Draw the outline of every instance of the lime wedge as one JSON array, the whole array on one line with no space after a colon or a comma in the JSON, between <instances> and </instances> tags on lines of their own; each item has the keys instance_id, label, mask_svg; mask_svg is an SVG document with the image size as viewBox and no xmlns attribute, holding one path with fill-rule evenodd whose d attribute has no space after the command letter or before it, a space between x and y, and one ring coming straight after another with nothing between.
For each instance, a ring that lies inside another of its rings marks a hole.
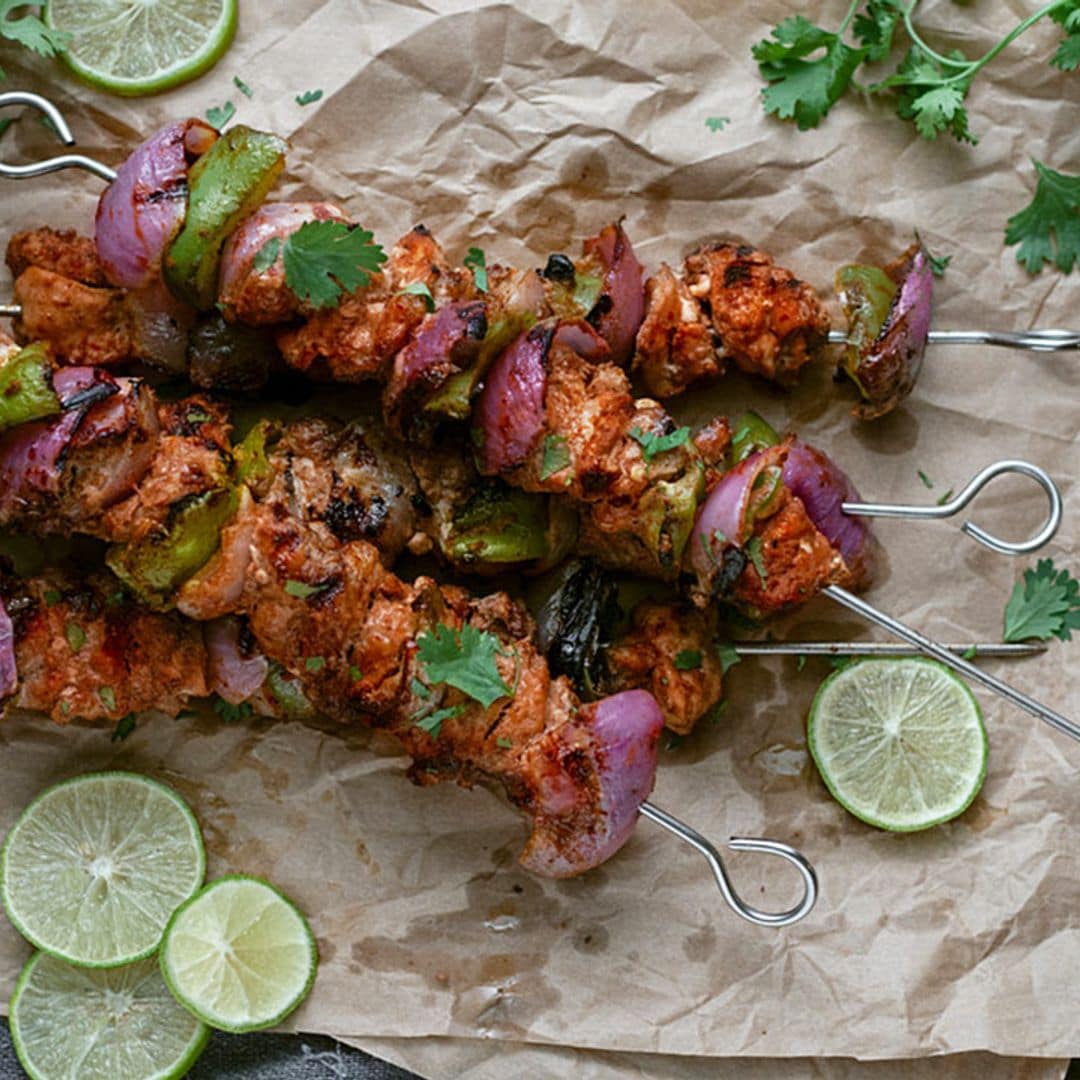
<instances>
[{"instance_id":1,"label":"lime wedge","mask_svg":"<svg viewBox=\"0 0 1080 1080\"><path fill-rule=\"evenodd\" d=\"M73 963L96 967L115 966L148 956L159 946L166 924L176 908L196 891L204 878L205 856L198 826L189 808L172 790L137 774L114 772L85 775L53 786L35 799L23 812L7 836L0 857L0 899L15 928L39 949Z\"/></svg>"},{"instance_id":2,"label":"lime wedge","mask_svg":"<svg viewBox=\"0 0 1080 1080\"><path fill-rule=\"evenodd\" d=\"M860 820L890 831L917 831L954 818L968 808L985 779L988 746L980 708L967 686L946 668L930 659L861 660L831 675L818 690L811 707L808 731L809 749L827 787L841 805Z\"/></svg>"},{"instance_id":3,"label":"lime wedge","mask_svg":"<svg viewBox=\"0 0 1080 1080\"><path fill-rule=\"evenodd\" d=\"M188 1070L207 1042L209 1030L175 1001L164 984L154 958L107 970L78 968L42 953L35 953L23 969L9 1005L11 1034L18 1059L33 1080L118 1080L180 1077Z\"/></svg>"},{"instance_id":4,"label":"lime wedge","mask_svg":"<svg viewBox=\"0 0 1080 1080\"><path fill-rule=\"evenodd\" d=\"M210 1026L232 1032L249 1031L274 1025L295 1009L309 991L316 973L317 953L311 929L295 905L262 879L236 875L214 880L176 912L167 929L160 956L162 973L171 991L195 1016Z\"/></svg>"},{"instance_id":5,"label":"lime wedge","mask_svg":"<svg viewBox=\"0 0 1080 1080\"><path fill-rule=\"evenodd\" d=\"M45 23L73 36L62 59L73 72L96 87L119 95L136 96L155 93L192 79L210 68L224 53L233 39L237 22L237 0L50 0L45 9Z\"/></svg>"}]
</instances>

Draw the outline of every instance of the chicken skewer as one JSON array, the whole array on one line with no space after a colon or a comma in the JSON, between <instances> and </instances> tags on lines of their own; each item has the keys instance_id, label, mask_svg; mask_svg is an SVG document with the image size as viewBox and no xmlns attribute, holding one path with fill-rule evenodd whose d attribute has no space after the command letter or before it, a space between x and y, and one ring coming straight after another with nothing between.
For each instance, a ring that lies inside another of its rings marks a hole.
<instances>
[{"instance_id":1,"label":"chicken skewer","mask_svg":"<svg viewBox=\"0 0 1080 1080\"><path fill-rule=\"evenodd\" d=\"M805 858L785 844L763 839L734 839L731 848L781 856L796 869L805 887L801 900L785 912L763 912L745 903L732 888L718 852L695 831L644 799L653 785L660 712L648 694L638 690L579 707L565 679L551 679L529 640L529 619L505 595L476 600L422 578L410 587L382 570L372 547L362 541L336 545L316 524L299 521L275 497L248 510L251 565L245 568L233 609L246 611L250 636L279 664L277 672L218 621L202 628L173 614L151 612L106 579L77 582L55 575L24 582L0 576L0 694L65 722L75 717L116 719L129 711L156 708L175 714L187 700L217 690L235 702L248 700L269 674L269 697L261 697L263 711L291 715L297 696L310 700L335 721L379 726L395 734L415 758L411 775L421 784L452 777L466 784L482 779L498 781L535 824L522 864L538 873L564 876L581 872L612 855L629 835L637 812L657 822L704 853L726 900L741 917L761 925L784 926L807 915L816 897L816 879ZM460 640L470 633L491 647L489 677L497 680L497 695L486 708L450 681L439 685L424 651L436 615L434 638L446 637L461 619Z\"/></svg>"},{"instance_id":2,"label":"chicken skewer","mask_svg":"<svg viewBox=\"0 0 1080 1080\"><path fill-rule=\"evenodd\" d=\"M609 264L608 271L605 275L605 282L611 281L612 285L612 292L607 294L608 306L598 319L598 325L607 335L609 342L615 342L618 336L623 334L626 328L625 319L620 323L622 313L617 308L612 314L611 310L613 306L612 300L613 296L618 294L620 288L633 278L636 264L630 251L628 242L622 243L622 230L615 227L613 232L609 229L596 241L595 250L601 252L601 261L607 260ZM716 273L717 269L714 256L721 259L742 259L742 263L729 261L723 275L725 285L727 285L729 277L731 277L731 284L738 284L744 276L751 272L743 268L748 261L744 256L740 248L732 251L714 249L708 249L702 252L700 258L705 269L700 272L704 275L706 292L710 289L715 290ZM1016 701L1026 701L1025 707L1043 719L1047 719L1047 711L1040 706L1037 709L1033 707L1036 703L1015 694L1010 694L1010 699ZM846 592L838 587L847 582L833 581L827 595L838 602L845 603ZM685 483L680 483L683 490L682 502L690 505L693 501L692 493L685 490L689 486ZM1001 685L991 680L984 680L984 684L997 692L1001 692ZM427 357L419 356L420 363L416 366L427 376L428 372L424 371ZM621 260L629 269L629 275L620 272L617 265ZM405 394L401 393L401 387L398 388L398 399L403 397L407 400L408 385L404 386ZM632 308L636 302L633 298L633 290L626 294L629 298L628 302ZM490 392L495 379L490 379L485 394L492 396ZM392 377L388 387L388 394L392 394L394 390L394 381ZM607 238L609 245L609 250L604 253L605 234L610 234ZM617 347L619 351L625 351L626 344L618 343ZM631 346L633 339L633 325L631 325L629 342ZM652 419L658 420L662 423L670 423L661 416ZM461 318L465 319L465 312L459 309L457 313ZM1063 721L1063 718L1057 718L1064 723L1066 729L1071 726L1068 721ZM406 383L411 375L406 364ZM800 283L787 280L785 284L801 285ZM401 359L400 355L395 362L395 372ZM812 329L810 333L812 338L815 334L819 335L817 330ZM733 269L740 271L733 276L728 273ZM622 246L622 250L628 254L624 256L620 254L620 242ZM501 471L503 466L496 462L495 467ZM669 552L669 564L676 563L675 559L670 558ZM599 533L604 534L606 530L602 526ZM771 274L770 268L765 266L765 271ZM392 396L389 405L393 407L394 403ZM928 318L928 307L924 313ZM450 309L443 309L444 315ZM1007 550L1003 546L997 550ZM613 246L611 242L612 236L614 239ZM636 273L640 274L639 266ZM482 336L486 336L486 329ZM430 297L430 288L427 293ZM189 123L195 125L195 121ZM634 429L630 429L632 435ZM539 479L544 480L543 475ZM914 259L918 260L917 254ZM590 348L587 343L586 349ZM604 524L609 526L610 522ZM816 583L820 586L822 582ZM451 315L456 314L450 311ZM648 323L648 316L645 321ZM181 137L177 134L176 138ZM471 322L467 325L472 326ZM894 628L893 632L897 632ZM909 636L908 640L912 640Z\"/></svg>"}]
</instances>

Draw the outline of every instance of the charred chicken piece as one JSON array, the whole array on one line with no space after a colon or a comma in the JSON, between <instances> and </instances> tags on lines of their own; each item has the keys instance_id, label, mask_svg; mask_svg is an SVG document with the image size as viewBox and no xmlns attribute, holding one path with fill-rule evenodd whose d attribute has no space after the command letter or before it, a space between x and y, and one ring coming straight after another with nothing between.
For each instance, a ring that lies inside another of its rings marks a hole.
<instances>
[{"instance_id":1,"label":"charred chicken piece","mask_svg":"<svg viewBox=\"0 0 1080 1080\"><path fill-rule=\"evenodd\" d=\"M685 281L688 289L709 316L723 355L733 360L741 370L784 384L792 382L800 369L815 358L826 345L830 322L814 290L787 270L776 265L771 256L749 246L724 243L705 247L685 260Z\"/></svg>"},{"instance_id":2,"label":"charred chicken piece","mask_svg":"<svg viewBox=\"0 0 1080 1080\"><path fill-rule=\"evenodd\" d=\"M6 248L6 261L13 278L17 278L32 266L55 273L85 285L99 287L109 284L97 256L95 244L91 238L81 236L73 230L57 230L47 227L14 233Z\"/></svg>"}]
</instances>

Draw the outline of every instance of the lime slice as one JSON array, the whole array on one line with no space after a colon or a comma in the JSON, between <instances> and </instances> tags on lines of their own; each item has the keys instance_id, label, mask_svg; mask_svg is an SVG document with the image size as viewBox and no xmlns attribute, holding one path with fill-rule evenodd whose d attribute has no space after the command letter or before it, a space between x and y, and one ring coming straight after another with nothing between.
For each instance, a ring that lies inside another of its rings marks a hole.
<instances>
[{"instance_id":1,"label":"lime slice","mask_svg":"<svg viewBox=\"0 0 1080 1080\"><path fill-rule=\"evenodd\" d=\"M172 790L137 774L116 772L85 775L53 786L35 799L24 811L7 836L0 858L0 899L15 928L36 947L73 963L96 967L120 965L149 955L157 948L170 915L202 884L206 860L197 822L188 807Z\"/></svg>"},{"instance_id":2,"label":"lime slice","mask_svg":"<svg viewBox=\"0 0 1080 1080\"><path fill-rule=\"evenodd\" d=\"M840 805L866 823L892 831L916 831L955 818L970 805L986 777L987 739L979 706L965 684L936 661L917 659L862 660L831 675L818 690L811 707L808 731L809 750L827 786Z\"/></svg>"},{"instance_id":3,"label":"lime slice","mask_svg":"<svg viewBox=\"0 0 1080 1080\"><path fill-rule=\"evenodd\" d=\"M175 1001L164 984L154 958L107 970L78 968L43 953L36 953L23 968L9 1005L11 1034L19 1061L33 1080L56 1080L77 1077L81 1080L144 1080L179 1077L188 1070L207 1042L209 1030Z\"/></svg>"},{"instance_id":4,"label":"lime slice","mask_svg":"<svg viewBox=\"0 0 1080 1080\"><path fill-rule=\"evenodd\" d=\"M236 875L214 880L176 912L166 932L160 956L162 972L171 991L197 1018L216 1028L238 1033L273 1026L290 1013L308 994L316 973L317 953L311 929L295 905L262 879Z\"/></svg>"},{"instance_id":5,"label":"lime slice","mask_svg":"<svg viewBox=\"0 0 1080 1080\"><path fill-rule=\"evenodd\" d=\"M96 87L121 95L137 96L161 91L192 79L207 70L223 55L234 37L237 21L237 0L50 0L45 9L46 24L73 35L62 59L73 72Z\"/></svg>"}]
</instances>

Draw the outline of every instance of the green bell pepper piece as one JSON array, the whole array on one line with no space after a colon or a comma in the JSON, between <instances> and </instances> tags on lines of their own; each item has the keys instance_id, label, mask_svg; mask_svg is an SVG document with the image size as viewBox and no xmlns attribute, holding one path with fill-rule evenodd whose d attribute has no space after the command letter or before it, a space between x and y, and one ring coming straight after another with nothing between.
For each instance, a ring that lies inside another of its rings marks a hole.
<instances>
[{"instance_id":1,"label":"green bell pepper piece","mask_svg":"<svg viewBox=\"0 0 1080 1080\"><path fill-rule=\"evenodd\" d=\"M200 310L209 310L215 304L221 251L225 241L241 222L258 208L284 167L285 142L277 136L239 125L223 134L190 169L188 208L184 225L166 253L163 269L166 283L173 292Z\"/></svg>"},{"instance_id":2,"label":"green bell pepper piece","mask_svg":"<svg viewBox=\"0 0 1080 1080\"><path fill-rule=\"evenodd\" d=\"M848 342L841 363L842 370L863 390L856 373L862 361L862 351L877 339L889 315L898 287L897 283L880 267L864 265L847 265L840 268L835 275L835 286L848 317Z\"/></svg>"},{"instance_id":3,"label":"green bell pepper piece","mask_svg":"<svg viewBox=\"0 0 1080 1080\"><path fill-rule=\"evenodd\" d=\"M63 408L52 386L52 364L44 345L34 343L21 350L0 369L0 431L28 422L60 413Z\"/></svg>"},{"instance_id":4,"label":"green bell pepper piece","mask_svg":"<svg viewBox=\"0 0 1080 1080\"><path fill-rule=\"evenodd\" d=\"M107 551L106 562L116 575L141 599L150 606L160 610L171 606L177 588L207 563L219 547L221 531L237 508L238 496L235 489L219 488L180 500L172 506L168 519L161 530L137 541L114 545Z\"/></svg>"},{"instance_id":5,"label":"green bell pepper piece","mask_svg":"<svg viewBox=\"0 0 1080 1080\"><path fill-rule=\"evenodd\" d=\"M780 441L779 434L760 415L753 411L748 411L741 416L736 424L730 447L731 465L737 464L759 450L778 445Z\"/></svg>"}]
</instances>

